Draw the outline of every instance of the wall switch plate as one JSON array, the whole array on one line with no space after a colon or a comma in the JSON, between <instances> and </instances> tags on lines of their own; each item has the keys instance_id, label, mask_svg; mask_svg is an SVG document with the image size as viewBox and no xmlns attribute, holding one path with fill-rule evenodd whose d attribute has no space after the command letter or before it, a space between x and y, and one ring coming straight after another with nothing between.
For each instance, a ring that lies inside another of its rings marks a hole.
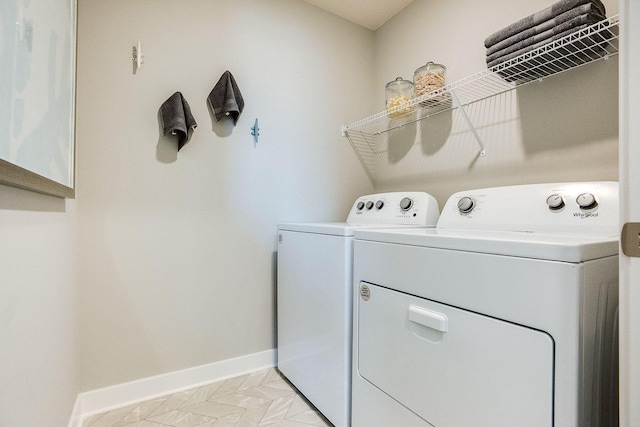
<instances>
[{"instance_id":1,"label":"wall switch plate","mask_svg":"<svg viewBox=\"0 0 640 427\"><path fill-rule=\"evenodd\" d=\"M640 257L640 223L636 222L632 222L624 224L621 235L621 245L623 253L627 256L632 257Z\"/></svg>"}]
</instances>

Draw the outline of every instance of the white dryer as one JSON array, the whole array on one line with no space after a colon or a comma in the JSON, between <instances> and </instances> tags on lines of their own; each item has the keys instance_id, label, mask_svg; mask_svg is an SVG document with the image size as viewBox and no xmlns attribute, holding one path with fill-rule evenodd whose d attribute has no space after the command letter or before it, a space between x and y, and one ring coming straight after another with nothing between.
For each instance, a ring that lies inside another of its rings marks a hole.
<instances>
[{"instance_id":1,"label":"white dryer","mask_svg":"<svg viewBox=\"0 0 640 427\"><path fill-rule=\"evenodd\" d=\"M616 324L618 273L618 183L597 182L517 186L465 191L451 196L442 211L436 230L356 230L354 252L354 292L353 427L515 427L592 427L617 426L617 359Z\"/></svg>"},{"instance_id":2,"label":"white dryer","mask_svg":"<svg viewBox=\"0 0 640 427\"><path fill-rule=\"evenodd\" d=\"M439 214L437 202L431 195L421 192L405 192L368 195L357 199L350 211L346 223L305 223L283 224L278 226L277 281L277 367L309 401L336 427L350 426L351 386L352 299L353 238L354 230L363 228L406 227L435 227Z\"/></svg>"}]
</instances>

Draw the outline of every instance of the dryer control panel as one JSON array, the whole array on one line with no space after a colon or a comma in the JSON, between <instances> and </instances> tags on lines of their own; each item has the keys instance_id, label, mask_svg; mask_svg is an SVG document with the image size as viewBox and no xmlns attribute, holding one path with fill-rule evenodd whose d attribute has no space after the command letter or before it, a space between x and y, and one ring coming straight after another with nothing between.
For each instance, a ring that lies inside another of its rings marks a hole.
<instances>
[{"instance_id":1,"label":"dryer control panel","mask_svg":"<svg viewBox=\"0 0 640 427\"><path fill-rule=\"evenodd\" d=\"M493 231L513 231L539 233L585 234L606 236L618 234L619 213L618 182L575 182L525 185L479 189L459 192L451 196L445 205L437 226L438 229L467 229Z\"/></svg>"},{"instance_id":2,"label":"dryer control panel","mask_svg":"<svg viewBox=\"0 0 640 427\"><path fill-rule=\"evenodd\" d=\"M424 192L388 192L362 196L356 200L350 211L346 222L351 225L364 225L368 224L385 225L398 225L435 226L439 217L439 209L437 201L432 195Z\"/></svg>"}]
</instances>

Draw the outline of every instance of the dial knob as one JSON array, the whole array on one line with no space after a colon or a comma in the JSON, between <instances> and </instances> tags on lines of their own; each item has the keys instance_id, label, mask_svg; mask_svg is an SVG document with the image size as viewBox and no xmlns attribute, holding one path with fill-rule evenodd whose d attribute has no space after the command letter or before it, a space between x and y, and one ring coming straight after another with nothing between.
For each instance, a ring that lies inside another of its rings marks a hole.
<instances>
[{"instance_id":1,"label":"dial knob","mask_svg":"<svg viewBox=\"0 0 640 427\"><path fill-rule=\"evenodd\" d=\"M381 209L383 208L384 204L385 203L381 200L378 200L375 205L376 209L380 210Z\"/></svg>"},{"instance_id":2,"label":"dial knob","mask_svg":"<svg viewBox=\"0 0 640 427\"><path fill-rule=\"evenodd\" d=\"M590 193L582 193L577 197L576 201L580 208L581 209L587 210L595 208L598 204L596 200L594 195Z\"/></svg>"},{"instance_id":3,"label":"dial knob","mask_svg":"<svg viewBox=\"0 0 640 427\"><path fill-rule=\"evenodd\" d=\"M399 205L402 211L406 211L405 212L412 208L413 204L413 200L407 197L405 197L400 201Z\"/></svg>"},{"instance_id":4,"label":"dial knob","mask_svg":"<svg viewBox=\"0 0 640 427\"><path fill-rule=\"evenodd\" d=\"M371 210L373 208L374 204L372 201L368 201L366 204L366 206L367 210Z\"/></svg>"},{"instance_id":5,"label":"dial knob","mask_svg":"<svg viewBox=\"0 0 640 427\"><path fill-rule=\"evenodd\" d=\"M356 205L358 211L361 211L364 207L365 206L364 202L361 201L357 203L357 207Z\"/></svg>"},{"instance_id":6,"label":"dial knob","mask_svg":"<svg viewBox=\"0 0 640 427\"><path fill-rule=\"evenodd\" d=\"M474 200L470 197L462 197L458 202L458 208L461 213L468 213L472 211L475 206L475 204Z\"/></svg>"},{"instance_id":7,"label":"dial knob","mask_svg":"<svg viewBox=\"0 0 640 427\"><path fill-rule=\"evenodd\" d=\"M550 210L557 210L562 209L565 205L564 199L560 195L556 194L553 194L547 198L546 202Z\"/></svg>"}]
</instances>

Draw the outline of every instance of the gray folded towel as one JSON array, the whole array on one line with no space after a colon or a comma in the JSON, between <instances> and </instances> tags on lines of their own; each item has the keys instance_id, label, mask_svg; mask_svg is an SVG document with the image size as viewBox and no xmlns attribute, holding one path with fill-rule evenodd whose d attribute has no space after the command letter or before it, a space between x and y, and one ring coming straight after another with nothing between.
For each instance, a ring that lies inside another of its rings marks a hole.
<instances>
[{"instance_id":1,"label":"gray folded towel","mask_svg":"<svg viewBox=\"0 0 640 427\"><path fill-rule=\"evenodd\" d=\"M185 145L189 138L189 131L196 128L197 124L191 112L189 105L180 92L176 92L160 106L160 113L164 135L171 133L171 135L178 135L178 151Z\"/></svg>"},{"instance_id":2,"label":"gray folded towel","mask_svg":"<svg viewBox=\"0 0 640 427\"><path fill-rule=\"evenodd\" d=\"M582 25L575 28L560 33L540 42L523 48L511 53L499 57L487 62L488 67L490 68L504 62L526 53L546 44L552 41L558 40L572 33L588 27L588 25ZM562 47L570 53L578 51L587 44L592 45L591 49L599 49L598 41L587 38L575 43Z\"/></svg>"},{"instance_id":3,"label":"gray folded towel","mask_svg":"<svg viewBox=\"0 0 640 427\"><path fill-rule=\"evenodd\" d=\"M550 29L521 41L515 43L501 50L497 51L490 55L487 53L487 64L499 58L520 50L529 46L536 45L541 42L546 43L553 40L553 36L560 34L566 34L566 30L571 30L580 27L584 28L585 25L590 25L606 18L598 16L593 16L588 14L584 14L573 19L562 23Z\"/></svg>"},{"instance_id":4,"label":"gray folded towel","mask_svg":"<svg viewBox=\"0 0 640 427\"><path fill-rule=\"evenodd\" d=\"M593 23L601 20L606 19L592 3L588 3L577 7L559 15L538 25L516 34L493 45L487 49L487 57L517 43L542 34L553 28L580 16L588 14L589 20L582 23Z\"/></svg>"},{"instance_id":5,"label":"gray folded towel","mask_svg":"<svg viewBox=\"0 0 640 427\"><path fill-rule=\"evenodd\" d=\"M484 40L485 48L488 48L499 42L512 36L544 22L583 4L592 3L601 15L606 15L605 7L600 0L561 0L546 8L516 22L492 34Z\"/></svg>"},{"instance_id":6,"label":"gray folded towel","mask_svg":"<svg viewBox=\"0 0 640 427\"><path fill-rule=\"evenodd\" d=\"M517 82L524 83L549 76L549 74L560 72L571 68L576 65L592 61L601 58L606 51L607 40L614 36L612 32L606 31L563 45L562 50L536 54L533 58L519 61L517 65L509 66L501 70L495 72L508 82ZM499 65L503 59L497 59L494 65Z\"/></svg>"},{"instance_id":7,"label":"gray folded towel","mask_svg":"<svg viewBox=\"0 0 640 427\"><path fill-rule=\"evenodd\" d=\"M208 97L208 102L215 115L217 121L226 116L232 117L235 125L244 107L244 101L241 93L232 74L227 70L221 77L211 92Z\"/></svg>"}]
</instances>

